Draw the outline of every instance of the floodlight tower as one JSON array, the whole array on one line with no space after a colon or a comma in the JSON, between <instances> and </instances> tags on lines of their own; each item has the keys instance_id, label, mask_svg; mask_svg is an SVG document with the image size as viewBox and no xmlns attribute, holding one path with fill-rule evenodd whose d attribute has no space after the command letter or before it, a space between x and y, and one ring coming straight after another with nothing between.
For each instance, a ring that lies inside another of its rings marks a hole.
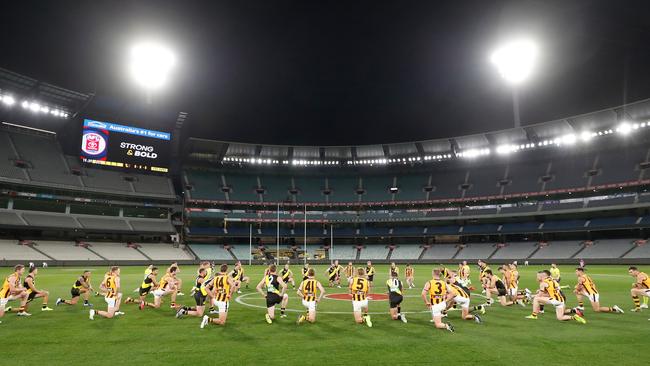
<instances>
[{"instance_id":1,"label":"floodlight tower","mask_svg":"<svg viewBox=\"0 0 650 366\"><path fill-rule=\"evenodd\" d=\"M517 39L503 44L499 47L491 54L490 61L496 68L498 72L512 87L513 103L513 110L515 126L517 129L521 125L519 109L519 97L518 92L520 87L531 75L535 67L538 53L538 49L536 45L533 41L526 39Z\"/></svg>"},{"instance_id":2,"label":"floodlight tower","mask_svg":"<svg viewBox=\"0 0 650 366\"><path fill-rule=\"evenodd\" d=\"M133 46L130 52L129 65L129 71L135 82L145 90L146 94L147 104L152 104L152 93L164 87L168 80L170 73L176 62L175 56L170 49L163 45L151 42L143 42Z\"/></svg>"}]
</instances>

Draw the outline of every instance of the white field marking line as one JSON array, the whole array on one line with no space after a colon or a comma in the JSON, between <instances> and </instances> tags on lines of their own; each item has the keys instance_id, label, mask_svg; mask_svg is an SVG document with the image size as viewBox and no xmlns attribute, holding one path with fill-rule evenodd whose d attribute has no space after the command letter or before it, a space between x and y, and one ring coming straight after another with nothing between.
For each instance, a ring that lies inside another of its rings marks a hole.
<instances>
[{"instance_id":1,"label":"white field marking line","mask_svg":"<svg viewBox=\"0 0 650 366\"><path fill-rule=\"evenodd\" d=\"M246 303L243 299L249 296L254 295L260 295L255 293L249 293L238 296L235 301L240 304L249 307L262 309L266 309L266 306L257 305L253 304ZM319 314L351 314L354 312L336 311L318 311ZM284 311L291 312L300 313L304 313L306 310L299 310L288 308ZM382 315L389 314L389 312L370 312L367 314L376 315ZM401 312L404 314L427 313L431 311L425 310L426 311L412 312Z\"/></svg>"}]
</instances>

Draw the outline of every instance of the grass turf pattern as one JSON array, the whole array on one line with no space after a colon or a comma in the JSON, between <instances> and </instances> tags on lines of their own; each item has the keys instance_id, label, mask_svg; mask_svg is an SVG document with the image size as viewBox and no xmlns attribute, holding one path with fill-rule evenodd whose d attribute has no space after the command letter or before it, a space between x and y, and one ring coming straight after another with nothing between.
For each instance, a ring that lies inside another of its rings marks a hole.
<instances>
[{"instance_id":1,"label":"grass turf pattern","mask_svg":"<svg viewBox=\"0 0 650 366\"><path fill-rule=\"evenodd\" d=\"M507 363L569 365L583 363L593 365L636 364L646 358L647 340L650 335L650 310L637 313L628 312L633 306L629 291L634 280L627 273L627 266L587 266L588 272L599 288L602 306L620 305L626 314L595 314L585 297L587 325L556 321L552 306L536 320L526 320L532 306L503 308L497 303L487 308L483 324L462 320L458 311L450 312L447 321L455 326L456 334L435 329L429 321L431 317L420 297L422 287L429 278L433 265L415 265L416 289L406 290L402 310L407 313L408 324L389 319L387 301L370 301L373 328L354 324L350 301L325 299L318 305L317 323L296 325L295 321L303 308L294 290L289 287L289 310L287 319L279 319L279 306L272 326L264 322L265 300L253 289L263 275L264 266L245 266L246 275L252 278L250 287L235 295L231 302L227 326L221 327L211 325L199 330L200 317L175 318L167 296L161 308L140 310L133 304L122 304L121 310L127 314L113 319L88 320L88 309L81 306L82 300L75 306L61 305L52 312L40 312L41 300L37 298L30 306L31 317L18 317L12 312L0 319L3 360L0 364L95 365L137 364L176 365L210 364L273 365L371 364L375 365L432 364L437 363L499 365ZM49 306L53 308L57 297L70 298L70 288L84 268L52 268L39 269L36 288L50 290ZM144 267L122 267L121 281L124 297L138 295L132 292L142 281ZM176 300L183 305L195 305L189 294L195 275L195 267L181 265L184 295ZM571 290L577 281L572 266L562 266L562 284L572 286L564 290L570 307L578 304ZM535 272L546 267L520 267L520 288L536 289ZM388 265L377 265L373 293L385 293ZM344 283L341 289L327 287L326 266L315 266L317 276L329 294L348 292ZM95 267L91 281L96 290L107 267ZM95 309L106 310L106 305L102 297L90 296ZM472 265L472 282L478 288L478 270ZM471 304L481 304L484 299L474 291ZM11 268L0 268L2 279L11 273ZM292 265L293 274L299 274L301 266ZM14 301L8 304L15 308L18 303ZM641 266L642 271L650 268Z\"/></svg>"}]
</instances>

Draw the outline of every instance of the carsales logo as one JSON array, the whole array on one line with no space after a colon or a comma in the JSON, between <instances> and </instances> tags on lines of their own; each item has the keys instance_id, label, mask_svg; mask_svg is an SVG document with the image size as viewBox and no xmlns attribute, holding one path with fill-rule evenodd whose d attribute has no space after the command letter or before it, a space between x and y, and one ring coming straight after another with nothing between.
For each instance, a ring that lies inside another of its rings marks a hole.
<instances>
[{"instance_id":1,"label":"carsales logo","mask_svg":"<svg viewBox=\"0 0 650 366\"><path fill-rule=\"evenodd\" d=\"M96 156L100 155L105 152L106 148L106 141L104 136L92 131L88 131L83 134L82 141L82 151L87 154L91 156Z\"/></svg>"}]
</instances>

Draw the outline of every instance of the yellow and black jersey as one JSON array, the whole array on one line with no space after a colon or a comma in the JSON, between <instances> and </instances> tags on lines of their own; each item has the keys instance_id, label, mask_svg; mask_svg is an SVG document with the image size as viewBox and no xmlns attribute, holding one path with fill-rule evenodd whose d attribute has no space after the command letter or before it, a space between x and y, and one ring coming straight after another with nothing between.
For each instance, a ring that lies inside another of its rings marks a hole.
<instances>
[{"instance_id":1,"label":"yellow and black jersey","mask_svg":"<svg viewBox=\"0 0 650 366\"><path fill-rule=\"evenodd\" d=\"M402 295L402 290L403 288L402 283L399 279L395 278L391 278L386 281L387 286L389 294L393 294Z\"/></svg>"},{"instance_id":2,"label":"yellow and black jersey","mask_svg":"<svg viewBox=\"0 0 650 366\"><path fill-rule=\"evenodd\" d=\"M32 282L32 284L35 288L36 283L35 280L35 278L30 274L26 276L24 282L23 281L23 286L27 291L30 295L33 291L26 280L29 278L31 278Z\"/></svg>"},{"instance_id":3,"label":"yellow and black jersey","mask_svg":"<svg viewBox=\"0 0 650 366\"><path fill-rule=\"evenodd\" d=\"M215 300L223 302L228 301L230 297L230 285L228 281L227 275L221 274L216 276L212 282L214 287L215 296Z\"/></svg>"},{"instance_id":4,"label":"yellow and black jersey","mask_svg":"<svg viewBox=\"0 0 650 366\"><path fill-rule=\"evenodd\" d=\"M167 274L165 274L161 279L159 284L158 289L162 290L166 290L168 287L172 279L171 275Z\"/></svg>"},{"instance_id":5,"label":"yellow and black jersey","mask_svg":"<svg viewBox=\"0 0 650 366\"><path fill-rule=\"evenodd\" d=\"M397 267L392 267L390 268L390 272L391 278L394 274L395 275L399 276L399 271L400 273L399 267L395 266Z\"/></svg>"},{"instance_id":6,"label":"yellow and black jersey","mask_svg":"<svg viewBox=\"0 0 650 366\"><path fill-rule=\"evenodd\" d=\"M518 287L518 276L517 272L513 271L506 272L506 273L508 277L508 287L513 289Z\"/></svg>"},{"instance_id":7,"label":"yellow and black jersey","mask_svg":"<svg viewBox=\"0 0 650 366\"><path fill-rule=\"evenodd\" d=\"M551 299L556 300L561 302L565 302L567 300L566 299L563 293L561 292L559 283L555 280L551 278L546 278L543 282L547 284L546 291Z\"/></svg>"},{"instance_id":8,"label":"yellow and black jersey","mask_svg":"<svg viewBox=\"0 0 650 366\"><path fill-rule=\"evenodd\" d=\"M144 271L144 275L143 280L147 278L152 272L152 269L149 267L147 267Z\"/></svg>"},{"instance_id":9,"label":"yellow and black jersey","mask_svg":"<svg viewBox=\"0 0 650 366\"><path fill-rule=\"evenodd\" d=\"M308 278L307 274L309 270L309 268L307 267L303 267L302 270L303 280L306 280Z\"/></svg>"},{"instance_id":10,"label":"yellow and black jersey","mask_svg":"<svg viewBox=\"0 0 650 366\"><path fill-rule=\"evenodd\" d=\"M349 265L345 267L345 274L347 278L349 278L353 277L354 271L354 266Z\"/></svg>"},{"instance_id":11,"label":"yellow and black jersey","mask_svg":"<svg viewBox=\"0 0 650 366\"><path fill-rule=\"evenodd\" d=\"M289 269L283 269L281 272L281 276L284 281L285 281L289 280L292 276L292 271Z\"/></svg>"},{"instance_id":12,"label":"yellow and black jersey","mask_svg":"<svg viewBox=\"0 0 650 366\"><path fill-rule=\"evenodd\" d=\"M367 276L373 276L375 273L375 268L372 266L368 267L366 267L366 272Z\"/></svg>"},{"instance_id":13,"label":"yellow and black jersey","mask_svg":"<svg viewBox=\"0 0 650 366\"><path fill-rule=\"evenodd\" d=\"M470 296L468 292L462 287L454 283L449 285L450 290L456 295L454 296L459 296L465 298L470 298Z\"/></svg>"},{"instance_id":14,"label":"yellow and black jersey","mask_svg":"<svg viewBox=\"0 0 650 366\"><path fill-rule=\"evenodd\" d=\"M17 273L15 273L11 275L7 277L6 277L0 290L0 298L7 298L11 295L10 290L10 285L12 281L14 285L14 287L18 287L20 283L20 278ZM11 279L12 275L15 278Z\"/></svg>"},{"instance_id":15,"label":"yellow and black jersey","mask_svg":"<svg viewBox=\"0 0 650 366\"><path fill-rule=\"evenodd\" d=\"M303 300L308 301L315 301L317 296L318 287L317 286L317 280L309 278L308 279L303 281L302 284L301 291L303 299Z\"/></svg>"},{"instance_id":16,"label":"yellow and black jersey","mask_svg":"<svg viewBox=\"0 0 650 366\"><path fill-rule=\"evenodd\" d=\"M442 270L442 274L441 274L444 279L448 279L451 278L451 271L449 271L449 269L445 267L443 267Z\"/></svg>"},{"instance_id":17,"label":"yellow and black jersey","mask_svg":"<svg viewBox=\"0 0 650 366\"><path fill-rule=\"evenodd\" d=\"M111 274L107 275L104 281L104 286L106 290L106 294L105 297L110 298L115 297L117 294L116 276Z\"/></svg>"},{"instance_id":18,"label":"yellow and black jersey","mask_svg":"<svg viewBox=\"0 0 650 366\"><path fill-rule=\"evenodd\" d=\"M352 294L353 301L361 301L366 300L369 288L369 283L368 279L360 277L354 277L352 281L350 286Z\"/></svg>"},{"instance_id":19,"label":"yellow and black jersey","mask_svg":"<svg viewBox=\"0 0 650 366\"><path fill-rule=\"evenodd\" d=\"M147 289L152 287L154 280L154 279L153 275L149 274L150 275L147 275L141 284L140 288L143 289Z\"/></svg>"},{"instance_id":20,"label":"yellow and black jersey","mask_svg":"<svg viewBox=\"0 0 650 366\"><path fill-rule=\"evenodd\" d=\"M205 278L207 279L211 279L213 276L213 270L212 266L209 266L205 268L206 274Z\"/></svg>"},{"instance_id":21,"label":"yellow and black jersey","mask_svg":"<svg viewBox=\"0 0 650 366\"><path fill-rule=\"evenodd\" d=\"M406 267L405 270L405 275L408 279L409 278L414 276L414 272L412 267Z\"/></svg>"},{"instance_id":22,"label":"yellow and black jersey","mask_svg":"<svg viewBox=\"0 0 650 366\"><path fill-rule=\"evenodd\" d=\"M598 292L596 286L592 279L589 276L586 275L582 276L582 285L585 292L590 295L599 293Z\"/></svg>"},{"instance_id":23,"label":"yellow and black jersey","mask_svg":"<svg viewBox=\"0 0 650 366\"><path fill-rule=\"evenodd\" d=\"M488 266L484 266L486 267L481 268L480 273L480 279L483 280L487 275L486 271L490 270L490 267Z\"/></svg>"},{"instance_id":24,"label":"yellow and black jersey","mask_svg":"<svg viewBox=\"0 0 650 366\"><path fill-rule=\"evenodd\" d=\"M327 269L329 279L332 280L336 278L337 276L336 266L332 266Z\"/></svg>"},{"instance_id":25,"label":"yellow and black jersey","mask_svg":"<svg viewBox=\"0 0 650 366\"><path fill-rule=\"evenodd\" d=\"M470 275L470 269L469 265L461 265L459 271L461 272L459 274L461 278L468 278Z\"/></svg>"},{"instance_id":26,"label":"yellow and black jersey","mask_svg":"<svg viewBox=\"0 0 650 366\"><path fill-rule=\"evenodd\" d=\"M646 289L650 289L650 279L647 274L643 273L645 272L640 272L637 278L642 287Z\"/></svg>"},{"instance_id":27,"label":"yellow and black jersey","mask_svg":"<svg viewBox=\"0 0 650 366\"><path fill-rule=\"evenodd\" d=\"M267 289L267 293L281 294L280 293L280 284L278 280L278 276L275 274L270 274L265 277L265 285Z\"/></svg>"},{"instance_id":28,"label":"yellow and black jersey","mask_svg":"<svg viewBox=\"0 0 650 366\"><path fill-rule=\"evenodd\" d=\"M243 276L243 269L239 269L235 268L231 273L231 277L232 277L234 281L240 281Z\"/></svg>"},{"instance_id":29,"label":"yellow and black jersey","mask_svg":"<svg viewBox=\"0 0 650 366\"><path fill-rule=\"evenodd\" d=\"M195 287L196 289L200 289L203 282L205 282L206 277L199 275L198 275L195 280Z\"/></svg>"},{"instance_id":30,"label":"yellow and black jersey","mask_svg":"<svg viewBox=\"0 0 650 366\"><path fill-rule=\"evenodd\" d=\"M439 304L445 301L445 297L447 293L447 284L442 280L429 280L429 296L431 304Z\"/></svg>"},{"instance_id":31,"label":"yellow and black jersey","mask_svg":"<svg viewBox=\"0 0 650 366\"><path fill-rule=\"evenodd\" d=\"M85 276L80 276L75 282L72 287L75 289L80 289L84 287L83 284L88 284L88 278L84 277Z\"/></svg>"}]
</instances>

